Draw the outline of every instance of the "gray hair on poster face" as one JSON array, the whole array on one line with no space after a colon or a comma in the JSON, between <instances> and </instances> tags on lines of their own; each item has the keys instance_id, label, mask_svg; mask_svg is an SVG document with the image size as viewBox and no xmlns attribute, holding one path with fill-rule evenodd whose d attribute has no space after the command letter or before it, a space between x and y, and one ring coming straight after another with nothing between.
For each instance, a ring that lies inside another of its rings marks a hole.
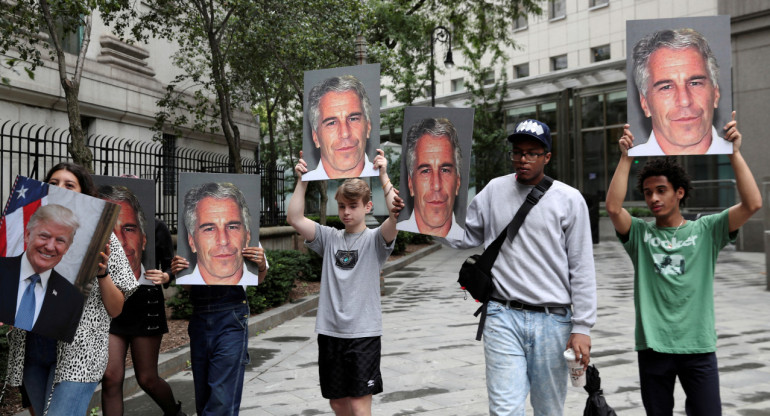
<instances>
[{"instance_id":1,"label":"gray hair on poster face","mask_svg":"<svg viewBox=\"0 0 770 416\"><path fill-rule=\"evenodd\" d=\"M198 203L205 198L210 197L218 200L229 199L233 200L239 206L241 219L247 231L251 231L250 223L251 219L247 203L243 194L240 189L231 183L210 183L205 183L191 189L185 194L184 203L184 223L189 235L195 235L197 221L198 219L196 209Z\"/></svg>"},{"instance_id":2,"label":"gray hair on poster face","mask_svg":"<svg viewBox=\"0 0 770 416\"><path fill-rule=\"evenodd\" d=\"M718 88L719 68L716 58L703 34L687 27L673 30L669 29L662 30L649 34L637 42L633 50L633 71L635 83L639 92L646 97L650 73L649 62L651 55L660 48L667 48L677 50L692 48L696 49L701 55L707 68L710 80L713 86Z\"/></svg>"},{"instance_id":3,"label":"gray hair on poster face","mask_svg":"<svg viewBox=\"0 0 770 416\"><path fill-rule=\"evenodd\" d=\"M326 79L321 83L315 86L310 90L308 99L309 109L310 125L313 131L317 131L320 114L319 108L321 99L326 93L333 92L341 93L348 91L354 91L358 96L363 108L365 121L368 122L371 120L371 105L364 86L359 79L352 75L345 75Z\"/></svg>"}]
</instances>

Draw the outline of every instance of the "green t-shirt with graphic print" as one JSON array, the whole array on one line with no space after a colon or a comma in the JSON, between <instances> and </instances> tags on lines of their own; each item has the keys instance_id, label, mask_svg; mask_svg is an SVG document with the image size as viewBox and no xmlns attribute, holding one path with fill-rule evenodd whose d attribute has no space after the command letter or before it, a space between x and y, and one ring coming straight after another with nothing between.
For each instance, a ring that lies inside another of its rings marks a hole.
<instances>
[{"instance_id":1,"label":"green t-shirt with graphic print","mask_svg":"<svg viewBox=\"0 0 770 416\"><path fill-rule=\"evenodd\" d=\"M717 339L715 327L713 292L714 271L719 251L738 235L729 233L728 210L717 214L705 216L693 221L688 221L680 227L657 227L654 221L648 222L638 218L633 218L627 241L623 245L630 256L635 269L634 282L634 301L636 313L636 325L635 330L636 350L650 349L663 353L685 354L715 352Z\"/></svg>"}]
</instances>

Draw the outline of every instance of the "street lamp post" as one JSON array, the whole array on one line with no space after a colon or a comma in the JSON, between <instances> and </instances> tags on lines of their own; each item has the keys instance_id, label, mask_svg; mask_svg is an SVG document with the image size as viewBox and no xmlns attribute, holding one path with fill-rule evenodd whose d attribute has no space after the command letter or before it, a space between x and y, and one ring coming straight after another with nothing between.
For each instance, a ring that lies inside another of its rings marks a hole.
<instances>
[{"instance_id":1,"label":"street lamp post","mask_svg":"<svg viewBox=\"0 0 770 416\"><path fill-rule=\"evenodd\" d=\"M435 73L434 50L434 45L436 41L443 43L447 43L448 47L444 62L444 64L447 69L451 69L454 64L452 57L452 52L451 33L445 26L436 26L431 33L430 49L431 55L430 54L431 76L431 106L435 108Z\"/></svg>"}]
</instances>

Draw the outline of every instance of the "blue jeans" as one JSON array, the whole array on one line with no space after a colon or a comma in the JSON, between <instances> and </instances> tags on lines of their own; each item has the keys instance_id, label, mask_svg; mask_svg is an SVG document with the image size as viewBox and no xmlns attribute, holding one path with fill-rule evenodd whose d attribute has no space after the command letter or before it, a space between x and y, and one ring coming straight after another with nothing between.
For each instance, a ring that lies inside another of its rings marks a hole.
<instances>
[{"instance_id":1,"label":"blue jeans","mask_svg":"<svg viewBox=\"0 0 770 416\"><path fill-rule=\"evenodd\" d=\"M51 393L57 361L56 341L30 332L26 334L25 357L23 376L23 383L33 409L37 415L43 415L47 403Z\"/></svg>"},{"instance_id":2,"label":"blue jeans","mask_svg":"<svg viewBox=\"0 0 770 416\"><path fill-rule=\"evenodd\" d=\"M531 393L530 401L536 416L551 416L562 415L567 390L568 370L563 354L572 329L571 310L563 316L541 312L513 309L494 301L490 301L487 308L487 318L483 333L486 368L486 375L490 415L525 416L526 396Z\"/></svg>"},{"instance_id":3,"label":"blue jeans","mask_svg":"<svg viewBox=\"0 0 770 416\"><path fill-rule=\"evenodd\" d=\"M56 384L53 389L50 405L46 416L59 416L86 415L88 411L88 406L98 384L98 382L83 382L63 381Z\"/></svg>"},{"instance_id":4,"label":"blue jeans","mask_svg":"<svg viewBox=\"0 0 770 416\"><path fill-rule=\"evenodd\" d=\"M191 357L197 416L209 415L238 415L240 406L245 368L249 361L247 346L248 340L248 321L249 311L248 304L244 302L209 304L204 307L196 305L188 327L188 333L190 337Z\"/></svg>"},{"instance_id":5,"label":"blue jeans","mask_svg":"<svg viewBox=\"0 0 770 416\"><path fill-rule=\"evenodd\" d=\"M647 415L654 416L669 416L673 414L675 381L678 376L686 396L685 409L687 415L712 416L722 416L717 358L715 353L679 354L670 354L656 352L650 349L638 351L638 359L642 399Z\"/></svg>"}]
</instances>

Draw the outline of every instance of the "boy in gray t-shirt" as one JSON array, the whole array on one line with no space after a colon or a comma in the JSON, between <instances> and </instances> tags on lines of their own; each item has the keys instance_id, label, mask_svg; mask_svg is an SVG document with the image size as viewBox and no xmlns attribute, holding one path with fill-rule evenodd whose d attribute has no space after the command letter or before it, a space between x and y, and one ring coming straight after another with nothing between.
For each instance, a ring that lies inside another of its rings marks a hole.
<instances>
[{"instance_id":1,"label":"boy in gray t-shirt","mask_svg":"<svg viewBox=\"0 0 770 416\"><path fill-rule=\"evenodd\" d=\"M304 202L307 184L300 179L308 170L300 152L300 159L295 168L297 184L288 209L288 221L306 241L306 246L323 257L321 288L316 323L319 348L319 367L322 395L327 398L336 414L371 414L372 395L382 392L382 381L379 367L382 329L379 276L383 265L392 251L397 233L396 217L404 205L387 176L387 161L382 150L378 149L372 166L380 171L380 179L390 215L377 229L367 229L364 216L372 210L371 189L362 179L348 179L337 189L338 214L345 226L344 231L321 225L304 216Z\"/></svg>"}]
</instances>

